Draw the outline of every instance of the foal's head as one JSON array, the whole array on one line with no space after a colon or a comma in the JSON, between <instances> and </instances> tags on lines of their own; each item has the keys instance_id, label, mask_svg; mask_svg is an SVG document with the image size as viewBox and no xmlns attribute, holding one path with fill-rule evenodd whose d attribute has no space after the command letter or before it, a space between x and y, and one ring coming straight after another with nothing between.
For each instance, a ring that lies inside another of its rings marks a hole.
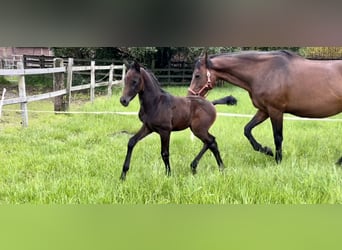
<instances>
[{"instance_id":1,"label":"foal's head","mask_svg":"<svg viewBox=\"0 0 342 250\"><path fill-rule=\"evenodd\" d=\"M135 62L131 63L133 64L127 66L128 70L125 76L124 81L124 87L120 101L123 106L128 106L129 102L141 91L143 90L143 80L141 76L141 72L139 63Z\"/></svg>"},{"instance_id":2,"label":"foal's head","mask_svg":"<svg viewBox=\"0 0 342 250\"><path fill-rule=\"evenodd\" d=\"M207 56L206 52L203 58L198 59L195 65L190 86L188 90L188 95L192 95L205 96L209 90L213 88L214 83L215 79L215 76L211 74L210 69L209 71L210 65L210 61Z\"/></svg>"}]
</instances>

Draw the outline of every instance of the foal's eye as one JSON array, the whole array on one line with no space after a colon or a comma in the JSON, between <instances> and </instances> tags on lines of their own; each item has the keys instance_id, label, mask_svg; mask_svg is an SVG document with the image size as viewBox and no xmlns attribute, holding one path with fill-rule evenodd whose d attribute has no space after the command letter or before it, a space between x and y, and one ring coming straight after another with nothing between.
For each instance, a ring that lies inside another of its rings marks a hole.
<instances>
[{"instance_id":1,"label":"foal's eye","mask_svg":"<svg viewBox=\"0 0 342 250\"><path fill-rule=\"evenodd\" d=\"M195 76L196 79L200 78L200 76L201 75L197 74Z\"/></svg>"}]
</instances>

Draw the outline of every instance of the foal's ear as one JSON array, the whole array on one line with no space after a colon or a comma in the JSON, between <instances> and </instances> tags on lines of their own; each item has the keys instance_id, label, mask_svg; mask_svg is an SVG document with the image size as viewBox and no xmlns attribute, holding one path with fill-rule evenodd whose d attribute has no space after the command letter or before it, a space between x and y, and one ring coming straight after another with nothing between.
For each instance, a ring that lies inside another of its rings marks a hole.
<instances>
[{"instance_id":1,"label":"foal's ear","mask_svg":"<svg viewBox=\"0 0 342 250\"><path fill-rule=\"evenodd\" d=\"M127 69L131 68L130 67L130 65L129 62L126 60L128 59L123 59L123 62Z\"/></svg>"},{"instance_id":2,"label":"foal's ear","mask_svg":"<svg viewBox=\"0 0 342 250\"><path fill-rule=\"evenodd\" d=\"M136 71L140 72L140 65L135 59L132 65L132 66Z\"/></svg>"}]
</instances>

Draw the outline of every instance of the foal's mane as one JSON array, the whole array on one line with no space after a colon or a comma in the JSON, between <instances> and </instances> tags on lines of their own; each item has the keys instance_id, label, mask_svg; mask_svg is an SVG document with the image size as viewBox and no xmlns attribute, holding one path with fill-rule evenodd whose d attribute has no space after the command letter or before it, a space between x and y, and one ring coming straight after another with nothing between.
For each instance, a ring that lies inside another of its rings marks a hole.
<instances>
[{"instance_id":1,"label":"foal's mane","mask_svg":"<svg viewBox=\"0 0 342 250\"><path fill-rule=\"evenodd\" d=\"M160 83L155 75L152 71L147 69L143 67L141 67L141 70L145 70L143 71L148 75L151 80L151 81L155 87L156 86L162 93L167 93L166 91L161 88Z\"/></svg>"}]
</instances>

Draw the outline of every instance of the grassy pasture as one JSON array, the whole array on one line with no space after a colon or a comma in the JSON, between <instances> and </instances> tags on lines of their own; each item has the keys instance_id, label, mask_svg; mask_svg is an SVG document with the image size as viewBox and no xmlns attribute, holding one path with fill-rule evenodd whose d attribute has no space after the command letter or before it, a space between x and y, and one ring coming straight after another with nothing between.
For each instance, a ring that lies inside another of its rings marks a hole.
<instances>
[{"instance_id":1,"label":"grassy pasture","mask_svg":"<svg viewBox=\"0 0 342 250\"><path fill-rule=\"evenodd\" d=\"M158 204L172 203L177 204L320 204L325 203L334 204L342 202L342 169L334 164L342 154L340 134L342 130L342 122L337 122L284 120L283 162L278 166L274 159L254 151L243 133L243 128L250 118L219 116L210 131L216 137L226 169L223 174L218 171L215 159L209 151L205 154L198 166L198 175L192 176L190 169L190 163L202 146L201 142L197 139L192 140L188 130L173 133L171 137L170 156L172 176L168 178L164 174L165 169L160 154L160 143L158 134L153 134L138 143L133 152L131 168L124 183L119 180L129 137L139 129L141 124L136 115L92 114L56 115L52 113L43 113L29 112L29 128L23 129L20 124L20 113L11 110L17 110L19 106L4 106L3 116L0 125L0 204L15 204L20 203L43 204L143 204L147 203ZM217 106L218 112L245 114L254 114L255 110L246 92L237 87L214 88L207 99L211 100L231 94L238 99L238 106ZM138 111L139 105L138 99L133 100L129 107L123 108L119 102L121 89L115 89L111 98L98 97L93 104L80 105L76 103L72 104L71 111ZM274 148L270 121L268 120L254 130L254 135L261 144ZM52 101L42 101L29 104L29 111L53 111ZM165 89L176 95L185 95L186 87L168 87ZM342 118L341 114L332 118Z\"/></svg>"}]
</instances>

